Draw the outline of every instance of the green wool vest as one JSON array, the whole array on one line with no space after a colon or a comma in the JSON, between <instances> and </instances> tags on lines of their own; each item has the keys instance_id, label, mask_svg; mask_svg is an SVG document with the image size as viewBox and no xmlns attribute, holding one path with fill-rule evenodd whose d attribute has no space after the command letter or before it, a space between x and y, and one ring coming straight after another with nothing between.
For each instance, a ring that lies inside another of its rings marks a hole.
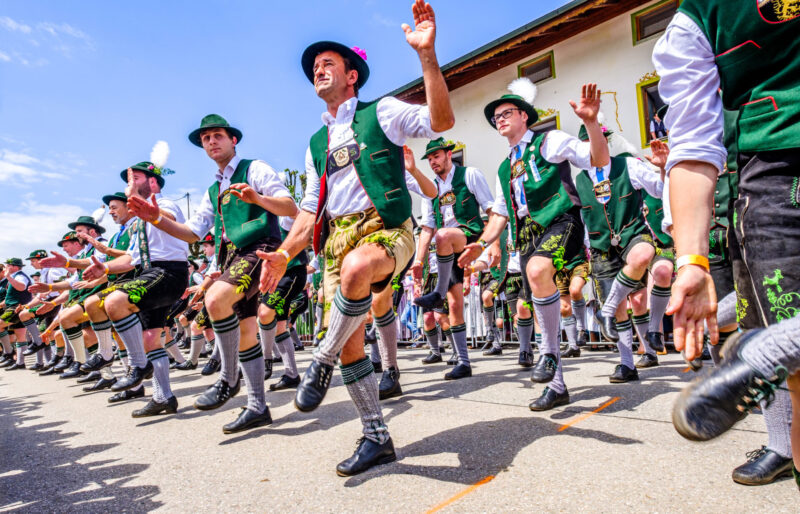
<instances>
[{"instance_id":1,"label":"green wool vest","mask_svg":"<svg viewBox=\"0 0 800 514\"><path fill-rule=\"evenodd\" d=\"M678 10L691 18L703 32L711 45L720 77L722 99L725 109L738 111L737 129L739 152L751 152L800 148L800 103L797 92L800 88L800 40L797 35L800 30L800 20L797 12L778 13L774 8L791 10L793 4L773 1L765 3L759 10L757 0L684 0Z\"/></svg>"},{"instance_id":2,"label":"green wool vest","mask_svg":"<svg viewBox=\"0 0 800 514\"><path fill-rule=\"evenodd\" d=\"M532 142L527 145L522 158L527 178L523 185L530 217L538 224L543 227L547 227L557 217L569 211L574 205L561 180L561 167L565 166L569 170L569 163L556 164L551 163L543 158L540 153L541 144L545 136L544 133L535 136ZM506 205L516 248L517 228L516 206L511 193L511 164L510 159L505 158L497 169ZM536 180L531 163L535 163L540 179Z\"/></svg>"},{"instance_id":3,"label":"green wool vest","mask_svg":"<svg viewBox=\"0 0 800 514\"><path fill-rule=\"evenodd\" d=\"M619 248L625 248L632 237L647 230L642 210L643 205L642 192L634 188L630 181L625 157L611 157L611 168L608 177L611 183L611 197L606 204L600 203L595 196L594 185L587 170L582 170L577 176L576 185L582 205L582 215L587 228L591 247L606 253L611 245L612 232L620 237Z\"/></svg>"},{"instance_id":4,"label":"green wool vest","mask_svg":"<svg viewBox=\"0 0 800 514\"><path fill-rule=\"evenodd\" d=\"M376 110L378 101L366 103L358 102L352 125L355 140L361 150L360 156L354 163L355 170L362 186L384 224L385 228L398 228L411 217L411 198L406 185L403 148L396 145L387 138L378 121ZM321 178L326 170L328 154L328 136L327 127L323 126L310 140L310 150L317 174Z\"/></svg>"},{"instance_id":5,"label":"green wool vest","mask_svg":"<svg viewBox=\"0 0 800 514\"><path fill-rule=\"evenodd\" d=\"M455 196L455 200L452 206L455 219L462 228L468 230L473 234L480 234L484 228L484 223L480 216L480 206L475 196L468 188L465 180L466 168L461 166L456 166L454 172L451 182L452 192ZM437 229L442 228L444 222L440 207L441 197L438 196L432 200L433 204L433 212Z\"/></svg>"},{"instance_id":6,"label":"green wool vest","mask_svg":"<svg viewBox=\"0 0 800 514\"><path fill-rule=\"evenodd\" d=\"M7 282L5 297L6 308L13 307L30 302L33 296L31 293L26 290L20 291L13 288L10 283ZM22 271L15 273L12 276L19 274L23 275L30 280L30 278Z\"/></svg>"},{"instance_id":7,"label":"green wool vest","mask_svg":"<svg viewBox=\"0 0 800 514\"><path fill-rule=\"evenodd\" d=\"M646 219L656 239L661 247L668 247L673 245L673 241L670 235L663 232L661 228L664 215L664 211L662 199L656 198L643 191L644 200L644 204L647 208Z\"/></svg>"},{"instance_id":8,"label":"green wool vest","mask_svg":"<svg viewBox=\"0 0 800 514\"><path fill-rule=\"evenodd\" d=\"M216 236L216 253L218 257L224 228L225 235L233 244L237 248L242 248L268 237L280 239L279 225L277 216L257 205L245 202L234 195L228 190L221 193L222 198L220 202L220 183L217 181L207 190L215 212L214 228ZM230 184L247 183L247 175L250 164L254 161L241 159L230 180Z\"/></svg>"}]
</instances>

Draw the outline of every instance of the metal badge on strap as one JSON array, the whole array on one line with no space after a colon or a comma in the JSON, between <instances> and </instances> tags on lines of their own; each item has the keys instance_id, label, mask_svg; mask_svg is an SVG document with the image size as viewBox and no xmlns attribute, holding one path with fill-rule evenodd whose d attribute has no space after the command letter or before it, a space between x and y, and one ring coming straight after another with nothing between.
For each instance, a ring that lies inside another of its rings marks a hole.
<instances>
[{"instance_id":1,"label":"metal badge on strap","mask_svg":"<svg viewBox=\"0 0 800 514\"><path fill-rule=\"evenodd\" d=\"M137 239L142 269L149 269L151 266L148 237L147 236L146 229L147 223L140 219L137 221L138 225L137 229L138 233Z\"/></svg>"},{"instance_id":2,"label":"metal badge on strap","mask_svg":"<svg viewBox=\"0 0 800 514\"><path fill-rule=\"evenodd\" d=\"M361 150L359 146L355 141L351 141L340 146L330 151L327 160L327 173L331 175L349 166L361 156Z\"/></svg>"},{"instance_id":3,"label":"metal badge on strap","mask_svg":"<svg viewBox=\"0 0 800 514\"><path fill-rule=\"evenodd\" d=\"M607 204L611 197L611 183L610 179L605 179L604 177L603 168L597 167L596 166L595 171L597 183L594 188L595 197L600 204Z\"/></svg>"}]
</instances>

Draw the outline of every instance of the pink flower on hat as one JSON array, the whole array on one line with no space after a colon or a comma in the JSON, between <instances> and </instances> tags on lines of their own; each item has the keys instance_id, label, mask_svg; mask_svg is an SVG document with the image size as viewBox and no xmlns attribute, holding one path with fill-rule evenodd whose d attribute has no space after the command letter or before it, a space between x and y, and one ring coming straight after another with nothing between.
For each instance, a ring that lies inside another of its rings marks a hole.
<instances>
[{"instance_id":1,"label":"pink flower on hat","mask_svg":"<svg viewBox=\"0 0 800 514\"><path fill-rule=\"evenodd\" d=\"M350 48L365 61L367 60L367 56L366 52L362 49L356 46Z\"/></svg>"}]
</instances>

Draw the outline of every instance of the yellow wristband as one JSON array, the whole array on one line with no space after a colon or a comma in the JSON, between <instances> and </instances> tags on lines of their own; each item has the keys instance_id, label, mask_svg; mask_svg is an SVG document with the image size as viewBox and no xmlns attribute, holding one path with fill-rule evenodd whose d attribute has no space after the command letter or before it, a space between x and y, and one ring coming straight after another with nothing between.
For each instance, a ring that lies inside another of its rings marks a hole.
<instances>
[{"instance_id":1,"label":"yellow wristband","mask_svg":"<svg viewBox=\"0 0 800 514\"><path fill-rule=\"evenodd\" d=\"M678 257L676 261L676 265L678 270L687 265L696 265L701 267L707 271L710 271L709 261L707 257L700 255L691 254L689 255L685 255Z\"/></svg>"},{"instance_id":2,"label":"yellow wristband","mask_svg":"<svg viewBox=\"0 0 800 514\"><path fill-rule=\"evenodd\" d=\"M53 288L51 284L48 284L48 292L52 292L53 290Z\"/></svg>"},{"instance_id":3,"label":"yellow wristband","mask_svg":"<svg viewBox=\"0 0 800 514\"><path fill-rule=\"evenodd\" d=\"M276 253L278 253L282 255L286 258L287 264L291 259L291 257L288 251L282 248L280 248L276 250Z\"/></svg>"},{"instance_id":4,"label":"yellow wristband","mask_svg":"<svg viewBox=\"0 0 800 514\"><path fill-rule=\"evenodd\" d=\"M66 259L65 268L69 268L73 266L71 266L71 261L70 259Z\"/></svg>"},{"instance_id":5,"label":"yellow wristband","mask_svg":"<svg viewBox=\"0 0 800 514\"><path fill-rule=\"evenodd\" d=\"M157 225L162 221L163 217L160 211L158 216L154 221L153 219L152 224Z\"/></svg>"},{"instance_id":6,"label":"yellow wristband","mask_svg":"<svg viewBox=\"0 0 800 514\"><path fill-rule=\"evenodd\" d=\"M109 269L107 264L105 263L103 263L103 266L104 274L107 275L109 274Z\"/></svg>"}]
</instances>

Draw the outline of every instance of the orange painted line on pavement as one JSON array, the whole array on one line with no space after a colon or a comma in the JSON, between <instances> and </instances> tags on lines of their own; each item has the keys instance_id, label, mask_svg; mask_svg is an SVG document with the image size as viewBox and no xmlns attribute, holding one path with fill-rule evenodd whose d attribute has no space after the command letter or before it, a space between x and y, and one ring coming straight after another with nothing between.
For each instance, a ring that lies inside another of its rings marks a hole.
<instances>
[{"instance_id":1,"label":"orange painted line on pavement","mask_svg":"<svg viewBox=\"0 0 800 514\"><path fill-rule=\"evenodd\" d=\"M558 430L559 432L564 430L577 423L584 420L593 415L603 410L617 401L620 400L620 397L614 397L608 401L589 413L588 413L573 420L562 426Z\"/></svg>"},{"instance_id":2,"label":"orange painted line on pavement","mask_svg":"<svg viewBox=\"0 0 800 514\"><path fill-rule=\"evenodd\" d=\"M683 373L686 373L692 370L691 366L688 367L683 370Z\"/></svg>"},{"instance_id":3,"label":"orange painted line on pavement","mask_svg":"<svg viewBox=\"0 0 800 514\"><path fill-rule=\"evenodd\" d=\"M468 487L452 497L427 511L427 514L435 513L444 508L450 505L473 491L479 487L493 480L496 476L490 475L479 481L471 486Z\"/></svg>"}]
</instances>

